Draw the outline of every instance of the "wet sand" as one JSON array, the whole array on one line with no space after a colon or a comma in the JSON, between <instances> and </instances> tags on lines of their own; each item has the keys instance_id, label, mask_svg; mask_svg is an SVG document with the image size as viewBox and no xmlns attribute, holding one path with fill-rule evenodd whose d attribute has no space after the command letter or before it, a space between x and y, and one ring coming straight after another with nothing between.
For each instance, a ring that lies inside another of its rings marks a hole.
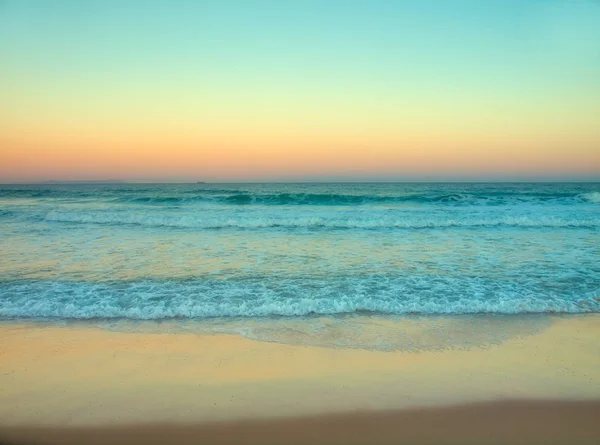
<instances>
[{"instance_id":1,"label":"wet sand","mask_svg":"<svg viewBox=\"0 0 600 445\"><path fill-rule=\"evenodd\" d=\"M88 432L101 443L139 440L143 443L160 443L158 437L174 437L181 443L192 443L197 434L210 439L198 443L240 443L239 435L246 435L257 443L318 443L311 431L318 431L323 443L397 443L398 439L439 443L480 443L484 439L490 443L595 443L600 436L595 420L600 417L600 315L557 317L534 334L509 336L503 343L460 350L376 351L314 347L261 342L234 335L207 335L187 333L114 332L92 327L12 323L0 324L0 426L5 437L25 440L61 438L59 443L77 443Z\"/></svg>"},{"instance_id":2,"label":"wet sand","mask_svg":"<svg viewBox=\"0 0 600 445\"><path fill-rule=\"evenodd\" d=\"M600 437L600 402L502 402L388 412L339 414L286 419L225 422L201 425L147 424L123 426L55 428L0 428L0 436L9 444L51 444L74 445L133 444L156 445L168 443L177 444L353 444L396 444L400 443L421 444L527 444L597 444Z\"/></svg>"}]
</instances>

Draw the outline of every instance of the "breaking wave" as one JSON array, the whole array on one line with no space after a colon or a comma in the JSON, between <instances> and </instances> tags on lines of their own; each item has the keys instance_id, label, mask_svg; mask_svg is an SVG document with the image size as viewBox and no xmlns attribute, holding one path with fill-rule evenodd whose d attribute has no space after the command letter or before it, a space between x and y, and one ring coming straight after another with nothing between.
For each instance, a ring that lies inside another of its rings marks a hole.
<instances>
[{"instance_id":1,"label":"breaking wave","mask_svg":"<svg viewBox=\"0 0 600 445\"><path fill-rule=\"evenodd\" d=\"M530 191L508 190L500 191L471 189L454 191L438 189L417 193L406 191L394 193L389 191L371 194L361 193L302 193L294 192L272 193L224 188L176 190L171 187L157 192L156 188L110 188L106 189L74 188L18 188L0 189L0 198L58 199L62 200L77 199L94 199L125 204L171 205L182 205L196 203L209 203L227 205L304 206L354 206L371 204L378 205L411 204L420 205L475 206L496 206L526 204L563 204L600 203L600 192L595 191L583 193L572 191Z\"/></svg>"},{"instance_id":2,"label":"breaking wave","mask_svg":"<svg viewBox=\"0 0 600 445\"><path fill-rule=\"evenodd\" d=\"M424 276L413 275L409 276L357 276L329 279L305 280L300 278L228 280L209 279L100 282L34 280L0 281L0 290L3 296L0 302L0 317L54 317L74 319L113 318L144 319L234 317L303 316L313 314L342 314L364 312L391 314L467 314L484 313L507 314L542 313L583 313L600 311L600 297L592 293L593 284L577 283L578 289L551 294L538 283L475 277L450 277L430 275Z\"/></svg>"},{"instance_id":3,"label":"breaking wave","mask_svg":"<svg viewBox=\"0 0 600 445\"><path fill-rule=\"evenodd\" d=\"M318 193L277 193L273 194L253 193L226 193L220 191L207 194L203 193L190 196L156 196L126 197L118 198L119 202L143 204L182 204L198 202L216 203L234 205L262 205L273 206L277 205L300 206L347 206L371 204L426 204L449 205L510 205L522 203L554 203L571 204L581 202L600 202L600 193L596 192L580 194L568 193L498 193L494 194L450 193L387 195L342 194Z\"/></svg>"},{"instance_id":4,"label":"breaking wave","mask_svg":"<svg viewBox=\"0 0 600 445\"><path fill-rule=\"evenodd\" d=\"M226 217L204 216L197 214L167 214L163 213L151 214L132 212L71 212L51 211L44 217L48 221L89 224L109 224L114 225L129 224L156 227L170 227L208 229L237 228L242 229L271 228L319 228L342 229L405 229L495 227L521 227L592 228L600 226L600 219L584 219L547 216L503 216L483 218L429 219L414 217L373 216L369 215L352 217L331 215L306 217L302 216L290 218L274 216L256 216L246 215L238 217L231 215Z\"/></svg>"}]
</instances>

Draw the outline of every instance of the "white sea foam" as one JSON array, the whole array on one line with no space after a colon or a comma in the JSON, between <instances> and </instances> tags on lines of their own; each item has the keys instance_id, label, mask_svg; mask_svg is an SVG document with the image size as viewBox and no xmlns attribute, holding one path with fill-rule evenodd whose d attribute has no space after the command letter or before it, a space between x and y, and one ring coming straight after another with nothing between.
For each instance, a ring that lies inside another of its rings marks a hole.
<instances>
[{"instance_id":1,"label":"white sea foam","mask_svg":"<svg viewBox=\"0 0 600 445\"><path fill-rule=\"evenodd\" d=\"M581 195L583 199L589 202L596 203L600 203L600 192L589 192Z\"/></svg>"},{"instance_id":2,"label":"white sea foam","mask_svg":"<svg viewBox=\"0 0 600 445\"><path fill-rule=\"evenodd\" d=\"M308 280L298 279L239 281L209 279L192 281L147 281L102 283L57 281L20 281L0 283L0 288L3 298L0 302L0 317L52 317L81 319L102 318L157 319L172 318L300 316L312 314L339 314L365 311L392 314L462 314L485 313L511 314L528 313L579 313L600 311L600 301L589 292L575 293L549 294L543 287L524 282L466 277L461 279L436 276L411 276L407 277L341 277L330 280Z\"/></svg>"}]
</instances>

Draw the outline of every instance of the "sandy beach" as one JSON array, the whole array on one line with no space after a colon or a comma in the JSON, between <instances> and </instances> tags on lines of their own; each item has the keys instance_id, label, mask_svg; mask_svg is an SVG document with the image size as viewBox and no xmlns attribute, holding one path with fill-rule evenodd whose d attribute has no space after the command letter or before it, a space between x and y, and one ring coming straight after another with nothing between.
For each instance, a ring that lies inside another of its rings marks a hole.
<instances>
[{"instance_id":1,"label":"sandy beach","mask_svg":"<svg viewBox=\"0 0 600 445\"><path fill-rule=\"evenodd\" d=\"M411 351L376 351L317 347L261 342L234 335L212 335L189 333L114 332L82 324L68 325L4 323L0 328L2 339L0 366L0 415L4 435L10 439L56 441L59 436L67 443L77 443L77 434L101 430L115 440L134 441L146 437L153 428L176 428L182 444L207 427L215 442L234 443L238 431L250 431L248 437L264 443L277 443L282 431L308 428L322 431L327 443L353 443L356 438L389 444L396 437L443 442L449 437L430 425L453 424L451 437L505 441L509 438L497 434L511 424L510 443L519 437L530 437L526 444L567 438L584 443L600 436L595 420L600 414L600 347L597 341L600 330L600 315L571 316L555 316L545 327L529 335L514 335L499 344L459 349ZM356 434L345 435L343 425L351 425ZM312 442L311 436L298 435L299 442ZM406 432L400 425L413 425ZM53 433L35 428L50 428Z\"/></svg>"},{"instance_id":2,"label":"sandy beach","mask_svg":"<svg viewBox=\"0 0 600 445\"><path fill-rule=\"evenodd\" d=\"M2 432L6 441L12 444L61 444L65 445L86 444L161 444L165 443L186 444L211 443L218 444L394 444L401 443L434 444L596 444L600 433L600 426L597 421L600 403L596 402L501 402L396 411L365 412L278 419L234 421L205 424L167 424L159 423L118 426L56 427L21 427L5 428Z\"/></svg>"}]
</instances>

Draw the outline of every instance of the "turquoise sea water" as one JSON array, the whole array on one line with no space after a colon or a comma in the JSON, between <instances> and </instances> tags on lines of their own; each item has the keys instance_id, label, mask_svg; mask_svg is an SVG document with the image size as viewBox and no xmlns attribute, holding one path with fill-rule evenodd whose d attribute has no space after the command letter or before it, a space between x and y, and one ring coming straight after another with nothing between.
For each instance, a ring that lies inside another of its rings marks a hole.
<instances>
[{"instance_id":1,"label":"turquoise sea water","mask_svg":"<svg viewBox=\"0 0 600 445\"><path fill-rule=\"evenodd\" d=\"M393 316L439 316L473 314L528 314L600 312L600 184L196 184L0 185L0 315L1 319L90 320L107 323L123 320L170 320L202 322L207 329L233 325L238 332L268 321L276 338L299 321L325 317L341 332L349 331L354 315Z\"/></svg>"}]
</instances>

